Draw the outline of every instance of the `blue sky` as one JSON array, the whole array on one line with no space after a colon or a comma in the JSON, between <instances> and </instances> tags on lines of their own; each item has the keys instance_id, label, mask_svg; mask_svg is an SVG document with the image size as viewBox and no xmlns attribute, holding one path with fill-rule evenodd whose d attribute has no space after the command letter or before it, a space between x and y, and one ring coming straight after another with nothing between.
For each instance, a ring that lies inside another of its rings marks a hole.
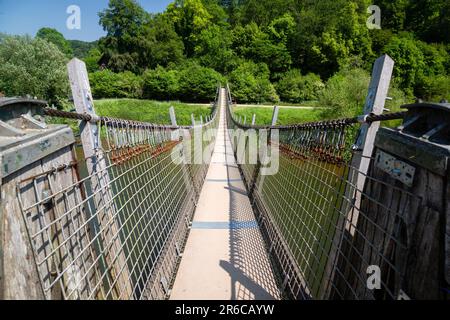
<instances>
[{"instance_id":1,"label":"blue sky","mask_svg":"<svg viewBox=\"0 0 450 320\"><path fill-rule=\"evenodd\" d=\"M22 35L27 34L34 36L39 29L43 27L51 27L56 29L62 33L67 39L74 39L88 41L94 41L104 35L102 27L98 25L98 13L108 6L108 0L0 0L0 32L10 34L15 34ZM66 21L69 16L66 12L69 5L76 5L80 7L81 13L81 30L69 30L66 26ZM172 0L137 0L148 12L162 12Z\"/></svg>"}]
</instances>

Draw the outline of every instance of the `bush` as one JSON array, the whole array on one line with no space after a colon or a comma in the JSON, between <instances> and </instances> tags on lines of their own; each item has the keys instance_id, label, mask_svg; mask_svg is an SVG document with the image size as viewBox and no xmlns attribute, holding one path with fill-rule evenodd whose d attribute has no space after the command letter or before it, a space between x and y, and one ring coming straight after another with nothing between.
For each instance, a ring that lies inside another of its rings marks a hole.
<instances>
[{"instance_id":1,"label":"bush","mask_svg":"<svg viewBox=\"0 0 450 320\"><path fill-rule=\"evenodd\" d=\"M107 69L105 70L99 71L91 73L89 77L93 96L97 99L104 98L142 98L142 79L138 76L128 71L121 73L115 73Z\"/></svg>"},{"instance_id":2,"label":"bush","mask_svg":"<svg viewBox=\"0 0 450 320\"><path fill-rule=\"evenodd\" d=\"M359 68L345 69L338 72L328 80L324 89L319 95L319 106L324 108L322 114L322 118L333 119L347 117L353 117L362 114L364 105L368 94L368 89L370 81L370 76L368 72ZM409 102L411 100L402 90L398 89L396 78L391 83L388 96L392 97L392 101L386 101L386 107L393 111L398 111L400 106Z\"/></svg>"},{"instance_id":3,"label":"bush","mask_svg":"<svg viewBox=\"0 0 450 320\"><path fill-rule=\"evenodd\" d=\"M435 99L438 97L443 97L448 96L448 90L445 86L447 80L445 75L449 59L449 55L444 45L428 44L422 41L416 40L409 34L403 33L399 36L393 37L390 42L386 45L385 50L395 61L394 74L399 80L400 87L410 94L414 93L417 97L425 99Z\"/></svg>"},{"instance_id":4,"label":"bush","mask_svg":"<svg viewBox=\"0 0 450 320\"><path fill-rule=\"evenodd\" d=\"M278 93L282 101L287 102L296 103L313 100L316 100L320 91L325 87L319 76L311 73L303 77L298 69L293 69L283 75L281 79L278 83L276 87Z\"/></svg>"},{"instance_id":5,"label":"bush","mask_svg":"<svg viewBox=\"0 0 450 320\"><path fill-rule=\"evenodd\" d=\"M50 104L55 104L61 107L61 103L68 96L69 88L69 83L66 68L67 59L63 53L61 53L55 45L42 39L33 39L27 36L22 37L18 36L13 37L5 36L0 39L0 92L7 96L23 96L28 94L38 98L47 100Z\"/></svg>"},{"instance_id":6,"label":"bush","mask_svg":"<svg viewBox=\"0 0 450 320\"><path fill-rule=\"evenodd\" d=\"M266 102L278 102L279 98L275 89L269 79L269 70L266 64L262 63L258 64L251 62L244 62L234 70L229 76L230 88L234 97L240 102L255 102L259 103Z\"/></svg>"},{"instance_id":7,"label":"bush","mask_svg":"<svg viewBox=\"0 0 450 320\"><path fill-rule=\"evenodd\" d=\"M164 68L159 66L154 70L148 70L144 73L143 78L143 98L147 99L166 100L171 100L178 99L180 94L180 86L179 88L180 76L179 71L175 70L167 70Z\"/></svg>"},{"instance_id":8,"label":"bush","mask_svg":"<svg viewBox=\"0 0 450 320\"><path fill-rule=\"evenodd\" d=\"M418 80L423 76L425 67L425 58L423 52L418 46L418 42L411 37L400 37L394 36L386 46L384 51L393 58L395 62L394 69L394 76L398 78L400 86L404 89L410 91L412 90Z\"/></svg>"},{"instance_id":9,"label":"bush","mask_svg":"<svg viewBox=\"0 0 450 320\"><path fill-rule=\"evenodd\" d=\"M444 99L450 102L450 76L440 75L435 76L423 76L416 87L416 95L422 99L426 101L435 102L439 102Z\"/></svg>"},{"instance_id":10,"label":"bush","mask_svg":"<svg viewBox=\"0 0 450 320\"><path fill-rule=\"evenodd\" d=\"M178 69L180 74L179 83L179 96L180 100L187 101L209 102L215 99L216 90L219 83L224 82L224 80L221 74L210 68L200 66L198 63L192 61L183 65Z\"/></svg>"},{"instance_id":11,"label":"bush","mask_svg":"<svg viewBox=\"0 0 450 320\"><path fill-rule=\"evenodd\" d=\"M359 114L361 114L368 91L370 79L369 73L364 70L359 68L353 69L346 69L337 73L328 80L324 89L319 95L319 107L325 107L323 114L325 118L350 117Z\"/></svg>"}]
</instances>

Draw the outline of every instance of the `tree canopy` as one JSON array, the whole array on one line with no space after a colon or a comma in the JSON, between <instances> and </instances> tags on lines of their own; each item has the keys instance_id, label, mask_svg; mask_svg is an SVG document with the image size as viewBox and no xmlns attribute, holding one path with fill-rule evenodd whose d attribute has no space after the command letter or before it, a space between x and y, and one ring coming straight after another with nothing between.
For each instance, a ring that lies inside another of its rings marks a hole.
<instances>
[{"instance_id":1,"label":"tree canopy","mask_svg":"<svg viewBox=\"0 0 450 320\"><path fill-rule=\"evenodd\" d=\"M154 14L147 13L137 0L110 0L107 8L99 13L99 23L107 33L96 43L68 41L56 30L45 27L38 32L37 38L53 44L67 57L83 57L94 80L109 82L115 89L122 82L126 92L117 93L117 90L96 90L103 98L114 95L166 99L175 98L205 100L210 94L205 90L215 90L211 84L221 79L230 82L239 101L258 102L283 100L287 102L298 103L326 95L321 91L336 88L351 91L349 86L338 86L337 81L346 81L354 74L362 82L362 71L369 75L375 59L386 52L395 59L394 82L410 99L419 98L434 100L450 99L447 88L450 82L450 44L449 39L450 19L450 2L446 0L320 0L174 0L162 13ZM381 8L381 29L369 29L366 23L371 15L369 8L373 3ZM190 92L187 85L191 85L194 91Z\"/></svg>"},{"instance_id":2,"label":"tree canopy","mask_svg":"<svg viewBox=\"0 0 450 320\"><path fill-rule=\"evenodd\" d=\"M71 44L66 40L62 34L55 29L51 28L42 28L37 32L36 37L40 38L52 43L63 53L67 56L69 57L73 54L73 50Z\"/></svg>"}]
</instances>

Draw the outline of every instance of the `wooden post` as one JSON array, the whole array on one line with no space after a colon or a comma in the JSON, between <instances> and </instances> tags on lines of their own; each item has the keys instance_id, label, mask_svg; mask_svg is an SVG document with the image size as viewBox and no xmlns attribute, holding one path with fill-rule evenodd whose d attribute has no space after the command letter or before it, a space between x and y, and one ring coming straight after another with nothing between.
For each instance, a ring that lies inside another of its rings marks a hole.
<instances>
[{"instance_id":1,"label":"wooden post","mask_svg":"<svg viewBox=\"0 0 450 320\"><path fill-rule=\"evenodd\" d=\"M375 137L380 126L380 121L371 123L363 123L359 131L356 143L353 147L354 153L351 164L351 168L358 168L358 172L356 172L356 188L354 196L354 206L360 208L361 194L364 187L365 181L374 147ZM394 61L388 55L384 55L377 59L374 65L370 85L363 112L364 117L371 114L379 115L383 113L392 75L394 65ZM347 220L346 227L353 236L355 230L351 225L355 226L359 215L350 213L349 217L351 221ZM355 182L350 180L350 176L348 181Z\"/></svg>"},{"instance_id":2,"label":"wooden post","mask_svg":"<svg viewBox=\"0 0 450 320\"><path fill-rule=\"evenodd\" d=\"M193 126L195 126L196 125L195 120L194 114L191 114L192 127Z\"/></svg>"},{"instance_id":3,"label":"wooden post","mask_svg":"<svg viewBox=\"0 0 450 320\"><path fill-rule=\"evenodd\" d=\"M256 122L256 114L253 114L252 121L252 126L254 126Z\"/></svg>"},{"instance_id":4,"label":"wooden post","mask_svg":"<svg viewBox=\"0 0 450 320\"><path fill-rule=\"evenodd\" d=\"M274 126L277 124L278 116L279 112L279 108L278 106L274 106L272 120L271 125Z\"/></svg>"},{"instance_id":5,"label":"wooden post","mask_svg":"<svg viewBox=\"0 0 450 320\"><path fill-rule=\"evenodd\" d=\"M115 207L113 202L106 162L101 146L101 142L99 129L96 123L81 121L80 126L81 139L88 172L92 179L92 191L95 195L94 199L97 211L101 207L102 209L96 212L101 235L100 239L103 243L104 254L106 267L110 270L108 275L112 277L109 282L116 281L113 288L107 288L111 293L113 298L122 297L126 299L133 297L133 291L125 256L119 234L120 227L117 220ZM94 108L92 95L85 63L78 59L74 58L69 62L68 67L69 78L73 96L74 104L77 112L82 114L86 113L96 117ZM113 219L113 223L108 222Z\"/></svg>"},{"instance_id":6,"label":"wooden post","mask_svg":"<svg viewBox=\"0 0 450 320\"><path fill-rule=\"evenodd\" d=\"M244 116L244 120L243 123L245 126L246 122L246 116Z\"/></svg>"},{"instance_id":7,"label":"wooden post","mask_svg":"<svg viewBox=\"0 0 450 320\"><path fill-rule=\"evenodd\" d=\"M345 232L349 233L350 237L354 236L356 225L359 217L358 210L353 210L355 207L360 208L361 200L361 193L364 187L365 182L374 146L375 137L380 125L379 121L370 124L363 123L358 134L357 140L353 148L354 152L350 165L350 169L346 180L345 199L349 199L349 201L344 201L340 209L343 214L338 217L337 226L329 256L322 285L326 288L329 279L333 281L335 270L339 263L340 258L338 253L342 244L341 240ZM386 54L376 60L373 69L372 78L369 87L368 94L364 108L364 115L375 114L382 114L387 96L394 65L394 61ZM330 295L328 287L324 295ZM341 229L345 224L345 228L342 232ZM321 298L327 298L326 296Z\"/></svg>"},{"instance_id":8,"label":"wooden post","mask_svg":"<svg viewBox=\"0 0 450 320\"><path fill-rule=\"evenodd\" d=\"M173 106L171 106L169 110L171 122L172 126L177 126L176 116L175 111Z\"/></svg>"}]
</instances>

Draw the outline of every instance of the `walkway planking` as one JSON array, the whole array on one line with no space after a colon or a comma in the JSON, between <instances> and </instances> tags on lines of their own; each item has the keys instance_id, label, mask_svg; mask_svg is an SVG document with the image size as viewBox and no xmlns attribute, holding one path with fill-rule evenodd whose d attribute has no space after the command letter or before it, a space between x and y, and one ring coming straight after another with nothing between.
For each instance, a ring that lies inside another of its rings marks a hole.
<instances>
[{"instance_id":1,"label":"walkway planking","mask_svg":"<svg viewBox=\"0 0 450 320\"><path fill-rule=\"evenodd\" d=\"M191 230L171 294L171 300L265 300L280 299L280 293L277 287L273 270L270 263L264 243L248 198L244 184L239 173L227 132L225 99L226 95L223 88L220 97L220 121L215 145L210 167L199 200Z\"/></svg>"}]
</instances>

